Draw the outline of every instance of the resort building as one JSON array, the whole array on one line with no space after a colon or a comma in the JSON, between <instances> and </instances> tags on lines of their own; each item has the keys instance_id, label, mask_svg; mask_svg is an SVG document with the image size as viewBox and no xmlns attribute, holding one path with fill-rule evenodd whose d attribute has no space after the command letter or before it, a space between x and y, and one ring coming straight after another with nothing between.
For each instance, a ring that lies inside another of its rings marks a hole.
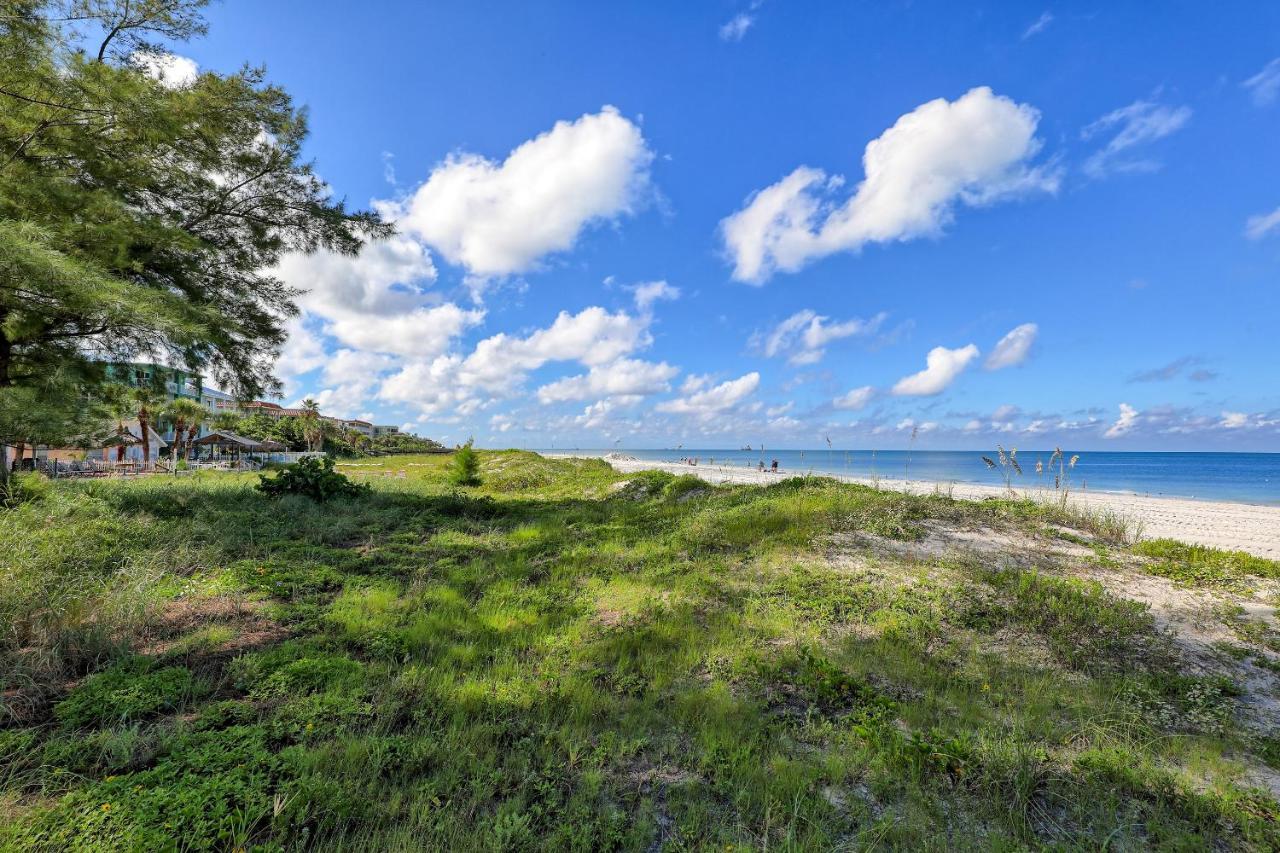
<instances>
[{"instance_id":1,"label":"resort building","mask_svg":"<svg viewBox=\"0 0 1280 853\"><path fill-rule=\"evenodd\" d=\"M398 426L390 425L374 425L372 428L372 436L375 438L390 435L398 434L400 430Z\"/></svg>"},{"instance_id":2,"label":"resort building","mask_svg":"<svg viewBox=\"0 0 1280 853\"><path fill-rule=\"evenodd\" d=\"M375 435L375 426L369 422L357 419L343 419L338 421L341 428L357 432L371 438Z\"/></svg>"},{"instance_id":3,"label":"resort building","mask_svg":"<svg viewBox=\"0 0 1280 853\"><path fill-rule=\"evenodd\" d=\"M230 394L204 385L203 378L200 374L155 363L131 362L106 364L106 374L110 380L135 387L151 386L164 392L167 402L179 398L191 399L197 401L215 415L224 413L245 414L244 406ZM172 440L172 425L160 423L165 437Z\"/></svg>"},{"instance_id":4,"label":"resort building","mask_svg":"<svg viewBox=\"0 0 1280 853\"><path fill-rule=\"evenodd\" d=\"M216 415L224 412L239 415L244 414L243 406L236 398L225 392L206 387L201 389L200 396L200 402L207 408Z\"/></svg>"}]
</instances>

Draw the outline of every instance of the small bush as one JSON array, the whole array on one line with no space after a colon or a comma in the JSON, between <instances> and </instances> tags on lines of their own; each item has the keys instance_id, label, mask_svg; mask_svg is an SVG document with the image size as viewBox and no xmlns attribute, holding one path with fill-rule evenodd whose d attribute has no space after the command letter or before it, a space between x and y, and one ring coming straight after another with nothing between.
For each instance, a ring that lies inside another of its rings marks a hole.
<instances>
[{"instance_id":1,"label":"small bush","mask_svg":"<svg viewBox=\"0 0 1280 853\"><path fill-rule=\"evenodd\" d=\"M674 478L665 485L664 492L665 496L670 500L684 501L710 491L712 487L707 482L692 474L685 474Z\"/></svg>"},{"instance_id":2,"label":"small bush","mask_svg":"<svg viewBox=\"0 0 1280 853\"><path fill-rule=\"evenodd\" d=\"M663 494L666 487L675 480L674 476L667 472L659 470L643 470L625 482L618 492L621 497L632 500L643 500Z\"/></svg>"},{"instance_id":3,"label":"small bush","mask_svg":"<svg viewBox=\"0 0 1280 853\"><path fill-rule=\"evenodd\" d=\"M337 497L357 497L372 491L368 485L354 483L341 473L334 470L334 462L330 457L304 457L300 461L285 468L274 477L260 474L260 482L256 488L270 497L281 497L285 495L301 495L320 502Z\"/></svg>"},{"instance_id":4,"label":"small bush","mask_svg":"<svg viewBox=\"0 0 1280 853\"><path fill-rule=\"evenodd\" d=\"M479 460L470 440L455 452L452 459L449 475L451 483L462 486L475 486L480 484L480 479L478 475L479 465Z\"/></svg>"},{"instance_id":5,"label":"small bush","mask_svg":"<svg viewBox=\"0 0 1280 853\"><path fill-rule=\"evenodd\" d=\"M51 486L50 481L43 474L36 472L23 472L12 475L4 485L0 485L0 507L11 508L21 503L38 501L47 496Z\"/></svg>"}]
</instances>

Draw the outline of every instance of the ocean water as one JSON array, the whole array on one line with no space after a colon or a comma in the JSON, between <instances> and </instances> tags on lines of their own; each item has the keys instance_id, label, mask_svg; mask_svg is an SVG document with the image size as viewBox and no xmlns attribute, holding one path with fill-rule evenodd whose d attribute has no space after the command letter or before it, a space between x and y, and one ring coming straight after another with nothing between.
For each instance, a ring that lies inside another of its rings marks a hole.
<instances>
[{"instance_id":1,"label":"ocean water","mask_svg":"<svg viewBox=\"0 0 1280 853\"><path fill-rule=\"evenodd\" d=\"M1072 489L1280 505L1280 453L1111 452L1082 452L1074 470L1069 472ZM818 449L814 450L766 450L762 459L767 467L775 458L784 474L844 474L860 477L1003 485L1001 471L988 469L981 456L995 459L994 451L887 451ZM700 463L755 468L761 460L760 450L702 449L620 449L578 450L593 453L621 452L642 460L674 462L686 457L698 457ZM1017 457L1024 474L1014 478L1015 486L1032 487L1045 483L1052 486L1052 477L1037 478L1034 465L1038 459L1047 462L1052 452L1019 450Z\"/></svg>"}]
</instances>

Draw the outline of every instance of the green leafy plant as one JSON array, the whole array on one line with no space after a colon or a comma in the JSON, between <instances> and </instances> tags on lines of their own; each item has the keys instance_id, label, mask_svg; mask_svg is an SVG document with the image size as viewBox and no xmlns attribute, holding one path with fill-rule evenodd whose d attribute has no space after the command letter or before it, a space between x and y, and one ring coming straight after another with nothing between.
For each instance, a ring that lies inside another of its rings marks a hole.
<instances>
[{"instance_id":1,"label":"green leafy plant","mask_svg":"<svg viewBox=\"0 0 1280 853\"><path fill-rule=\"evenodd\" d=\"M298 462L288 466L275 476L260 475L260 481L256 488L270 497L281 497L285 495L303 495L320 503L336 497L358 497L369 492L371 488L366 484L356 484L341 473L334 470L334 461L327 457L305 457Z\"/></svg>"},{"instance_id":2,"label":"green leafy plant","mask_svg":"<svg viewBox=\"0 0 1280 853\"><path fill-rule=\"evenodd\" d=\"M179 707L197 688L190 671L183 667L156 668L148 659L136 657L122 661L109 669L91 676L54 709L58 719L68 728L79 728L97 724L140 719Z\"/></svg>"},{"instance_id":3,"label":"green leafy plant","mask_svg":"<svg viewBox=\"0 0 1280 853\"><path fill-rule=\"evenodd\" d=\"M474 452L472 439L456 451L453 457L450 469L450 480L453 484L463 486L475 486L480 484L478 455Z\"/></svg>"}]
</instances>

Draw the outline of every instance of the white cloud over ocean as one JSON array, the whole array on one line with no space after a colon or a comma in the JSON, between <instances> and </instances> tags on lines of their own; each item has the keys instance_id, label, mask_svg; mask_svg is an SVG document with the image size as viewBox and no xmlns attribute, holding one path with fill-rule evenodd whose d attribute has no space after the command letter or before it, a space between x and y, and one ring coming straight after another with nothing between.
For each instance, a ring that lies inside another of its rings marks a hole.
<instances>
[{"instance_id":1,"label":"white cloud over ocean","mask_svg":"<svg viewBox=\"0 0 1280 853\"><path fill-rule=\"evenodd\" d=\"M1055 168L1032 163L1043 145L1035 135L1040 113L1035 108L995 94L989 87L976 87L952 102L938 97L903 115L878 138L867 143L863 156L864 180L842 201L838 194L845 180L803 165L778 182L753 194L742 209L721 221L721 234L736 280L759 285L778 272L795 272L817 259L834 253L857 251L867 244L907 240L941 233L961 206L977 207L1032 193L1056 191L1059 179Z\"/></svg>"}]
</instances>

